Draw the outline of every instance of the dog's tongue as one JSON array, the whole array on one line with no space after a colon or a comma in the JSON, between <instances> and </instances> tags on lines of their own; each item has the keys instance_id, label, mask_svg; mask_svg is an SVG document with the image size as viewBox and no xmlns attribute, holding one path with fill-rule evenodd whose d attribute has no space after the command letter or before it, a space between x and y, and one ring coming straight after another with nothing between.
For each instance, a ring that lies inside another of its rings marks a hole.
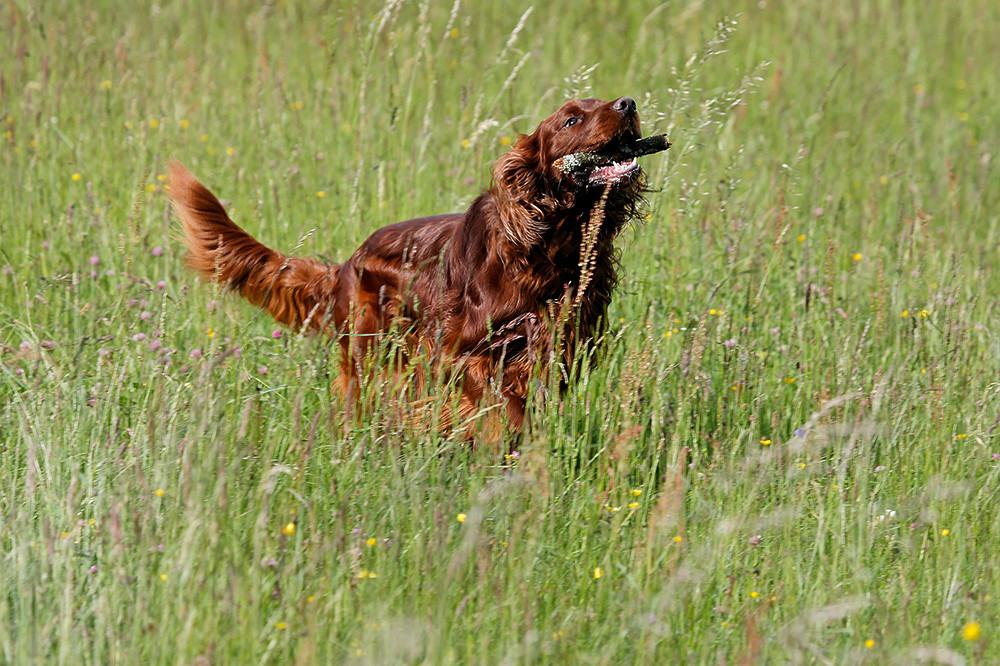
<instances>
[{"instance_id":1,"label":"dog's tongue","mask_svg":"<svg viewBox=\"0 0 1000 666\"><path fill-rule=\"evenodd\" d=\"M592 182L615 183L633 174L638 168L638 162L635 158L622 162L613 162L612 164L594 169L591 173L589 179Z\"/></svg>"}]
</instances>

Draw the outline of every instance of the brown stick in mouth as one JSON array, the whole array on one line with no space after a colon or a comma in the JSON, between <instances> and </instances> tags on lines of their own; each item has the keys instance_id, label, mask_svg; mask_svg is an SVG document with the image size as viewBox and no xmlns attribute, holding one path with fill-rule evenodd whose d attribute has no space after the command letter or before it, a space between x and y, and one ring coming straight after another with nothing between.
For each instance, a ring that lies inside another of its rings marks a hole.
<instances>
[{"instance_id":1,"label":"brown stick in mouth","mask_svg":"<svg viewBox=\"0 0 1000 666\"><path fill-rule=\"evenodd\" d=\"M555 160L554 166L567 174L607 163L613 158L617 160L634 158L667 150L671 145L665 135L654 135L631 143L622 145L615 150L614 155L600 152L585 152L569 154Z\"/></svg>"}]
</instances>

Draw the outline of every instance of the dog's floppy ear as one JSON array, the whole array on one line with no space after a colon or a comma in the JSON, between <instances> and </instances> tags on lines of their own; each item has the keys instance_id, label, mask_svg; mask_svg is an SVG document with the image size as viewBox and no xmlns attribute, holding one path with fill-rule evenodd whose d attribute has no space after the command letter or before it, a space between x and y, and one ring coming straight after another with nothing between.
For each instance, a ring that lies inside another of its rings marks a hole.
<instances>
[{"instance_id":1,"label":"dog's floppy ear","mask_svg":"<svg viewBox=\"0 0 1000 666\"><path fill-rule=\"evenodd\" d=\"M552 199L542 191L545 186L541 153L542 148L538 130L534 134L520 137L509 152L500 158L493 166L491 189L501 222L503 235L511 245L527 249L541 241L545 229L544 216Z\"/></svg>"}]
</instances>

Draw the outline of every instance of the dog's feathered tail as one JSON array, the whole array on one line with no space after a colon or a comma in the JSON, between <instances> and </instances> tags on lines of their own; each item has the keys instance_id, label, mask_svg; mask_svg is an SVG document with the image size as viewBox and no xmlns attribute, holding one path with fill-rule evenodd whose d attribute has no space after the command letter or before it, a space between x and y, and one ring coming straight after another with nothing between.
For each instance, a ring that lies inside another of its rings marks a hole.
<instances>
[{"instance_id":1,"label":"dog's feathered tail","mask_svg":"<svg viewBox=\"0 0 1000 666\"><path fill-rule=\"evenodd\" d=\"M169 163L170 177L170 196L184 228L184 241L189 251L187 258L189 266L207 278L218 282L239 293L252 303L267 310L275 320L296 330L306 327L320 331L330 325L329 310L339 277L339 266L330 266L313 259L291 258L260 243L232 221L217 198L177 161Z\"/></svg>"}]
</instances>

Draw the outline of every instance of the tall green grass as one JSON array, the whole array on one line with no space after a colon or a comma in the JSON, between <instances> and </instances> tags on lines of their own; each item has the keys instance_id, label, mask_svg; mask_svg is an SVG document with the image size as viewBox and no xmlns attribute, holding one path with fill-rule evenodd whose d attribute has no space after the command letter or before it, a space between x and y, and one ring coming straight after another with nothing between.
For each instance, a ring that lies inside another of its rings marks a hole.
<instances>
[{"instance_id":1,"label":"tall green grass","mask_svg":"<svg viewBox=\"0 0 1000 666\"><path fill-rule=\"evenodd\" d=\"M241 3L10 3L0 13L10 47L0 63L0 434L0 661L7 663L451 663L719 663L996 662L1000 608L1000 463L996 277L998 254L999 5L986 1L928 4L852 0L845 2L487 4ZM370 412L360 424L346 419L337 387L337 345L284 333L252 308L198 283L185 271L162 180L168 158L180 159L229 203L237 221L270 246L340 262L377 227L415 215L460 210L486 185L491 162L568 96L635 97L647 132L667 131L675 146L664 156L643 158L651 185L649 216L621 239L625 272L603 344L560 392L558 372L534 388L529 427L507 455L413 423L410 404L378 379L365 386Z\"/></svg>"}]
</instances>

